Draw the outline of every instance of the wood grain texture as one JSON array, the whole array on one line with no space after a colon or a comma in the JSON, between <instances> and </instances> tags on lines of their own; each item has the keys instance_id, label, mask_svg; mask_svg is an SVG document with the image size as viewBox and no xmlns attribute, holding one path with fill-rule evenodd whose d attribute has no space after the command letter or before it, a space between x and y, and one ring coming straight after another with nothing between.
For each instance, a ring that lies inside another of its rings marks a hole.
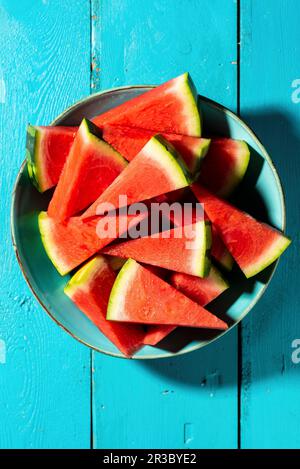
<instances>
[{"instance_id":1,"label":"wood grain texture","mask_svg":"<svg viewBox=\"0 0 300 469\"><path fill-rule=\"evenodd\" d=\"M176 359L143 362L125 361L94 354L93 373L93 439L95 447L134 448L228 448L237 446L237 332L233 332L204 350ZM141 1L131 0L92 0L92 7L92 90L98 90L127 84L160 83L185 71L190 71L200 93L215 99L232 108L236 108L237 69L236 62L236 41L237 7L236 2L219 0L188 0Z\"/></svg>"},{"instance_id":2,"label":"wood grain texture","mask_svg":"<svg viewBox=\"0 0 300 469\"><path fill-rule=\"evenodd\" d=\"M0 44L0 111L1 197L0 218L1 251L0 274L1 289L0 302L0 333L1 349L0 372L0 448L45 448L90 447L90 353L88 349L78 344L55 325L41 309L31 294L20 272L12 247L10 233L10 210L12 187L25 152L25 132L27 123L48 124L59 113L75 101L89 93L90 61L90 22L88 1L79 1L62 2L58 0L40 1L24 0L20 1L0 0L0 23L1 27Z\"/></svg>"},{"instance_id":3,"label":"wood grain texture","mask_svg":"<svg viewBox=\"0 0 300 469\"><path fill-rule=\"evenodd\" d=\"M227 448L236 447L237 439L236 362L232 349L236 350L236 334L231 332L226 337L204 349L178 358L141 361L123 360L95 355L93 368L94 394L93 408L94 422L94 446L98 448ZM224 360L225 353L228 358Z\"/></svg>"},{"instance_id":4,"label":"wood grain texture","mask_svg":"<svg viewBox=\"0 0 300 469\"><path fill-rule=\"evenodd\" d=\"M285 190L287 210L287 231L294 241L281 261L270 286L264 296L243 324L243 376L241 416L241 443L243 448L299 448L300 420L299 393L300 389L299 372L299 365L292 363L292 341L300 336L299 264L300 260L299 230L300 224L299 190L300 114L300 78L299 61L300 51L299 34L300 14L299 1L268 0L263 2L256 0L241 0L241 114L253 127L265 144L279 172Z\"/></svg>"},{"instance_id":5,"label":"wood grain texture","mask_svg":"<svg viewBox=\"0 0 300 469\"><path fill-rule=\"evenodd\" d=\"M160 83L187 70L191 73L199 92L235 110L237 106L237 55L236 48L237 2L233 0L73 0L66 2L55 0L0 0L0 151L2 162L0 169L1 216L0 235L1 252L0 268L0 448L87 448L90 444L90 352L56 327L36 303L22 278L11 245L9 219L12 187L24 154L26 122L46 124L70 104L93 91L121 85L141 83ZM240 104L242 116L250 123L266 145L278 169L286 192L288 231L294 241L282 260L268 290L242 326L241 447L246 448L278 448L299 447L300 415L298 402L300 365L292 362L292 341L300 337L298 281L299 261L299 196L300 108L299 35L300 13L298 0L240 0L241 23ZM231 331L226 337L204 349L176 359L141 362L120 360L93 353L93 446L100 448L229 448L238 446L237 331Z\"/></svg>"}]
</instances>

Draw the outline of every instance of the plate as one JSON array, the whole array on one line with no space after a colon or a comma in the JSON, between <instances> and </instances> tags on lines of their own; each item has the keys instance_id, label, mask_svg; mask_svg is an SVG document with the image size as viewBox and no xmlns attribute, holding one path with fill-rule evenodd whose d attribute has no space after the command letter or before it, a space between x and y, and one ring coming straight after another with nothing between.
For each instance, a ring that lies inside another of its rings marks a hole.
<instances>
[{"instance_id":1,"label":"plate","mask_svg":"<svg viewBox=\"0 0 300 469\"><path fill-rule=\"evenodd\" d=\"M45 253L38 230L37 217L40 210L45 210L49 202L50 194L40 194L30 182L25 161L18 174L12 198L11 228L14 247L21 270L31 290L43 308L57 324L79 341L97 351L114 356L124 357L118 350L99 330L71 301L62 291L70 276L60 276ZM270 157L262 144L251 129L235 114L219 104L199 95L199 105L203 115L204 136L218 135L246 141L251 149L250 163L245 177L234 196L234 203L254 216L284 231L285 227L285 206L282 188L278 175ZM230 326L228 331L222 333L197 329L178 328L156 347L146 346L135 355L135 359L153 359L178 355L198 349L221 337L245 317L261 297L270 282L278 261L252 279L246 279L237 268L227 276L232 286L207 307L227 321ZM131 86L104 91L85 98L69 108L56 118L52 125L61 125L70 126L79 125L83 117L91 118L148 90L152 86Z\"/></svg>"}]
</instances>

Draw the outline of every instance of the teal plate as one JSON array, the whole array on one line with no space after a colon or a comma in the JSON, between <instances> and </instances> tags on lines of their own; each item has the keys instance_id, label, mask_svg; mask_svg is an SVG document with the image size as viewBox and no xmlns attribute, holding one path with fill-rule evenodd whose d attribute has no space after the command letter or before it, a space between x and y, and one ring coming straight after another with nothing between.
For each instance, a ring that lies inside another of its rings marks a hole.
<instances>
[{"instance_id":1,"label":"teal plate","mask_svg":"<svg viewBox=\"0 0 300 469\"><path fill-rule=\"evenodd\" d=\"M55 322L81 342L98 351L115 356L124 357L117 349L70 300L62 291L70 276L60 276L46 255L40 237L37 224L37 213L47 208L50 194L41 195L32 185L28 176L26 164L24 162L17 177L12 199L12 211L11 218L13 243L19 264L29 286L39 302ZM251 151L250 163L245 177L234 197L234 203L258 218L282 230L285 228L285 208L283 194L279 178L270 157L251 129L235 114L218 104L203 97L199 97L199 103L203 116L204 135L216 135L245 140L249 144ZM275 263L257 276L247 280L237 268L228 276L231 288L209 305L209 309L227 321L231 329L249 312L262 295L270 281L276 267ZM52 125L78 125L83 117L91 118L107 110L148 90L150 86L133 86L110 90L93 95L77 103L65 111L54 121ZM219 332L179 328L156 347L145 346L134 358L149 359L174 356L201 348L224 334Z\"/></svg>"}]
</instances>

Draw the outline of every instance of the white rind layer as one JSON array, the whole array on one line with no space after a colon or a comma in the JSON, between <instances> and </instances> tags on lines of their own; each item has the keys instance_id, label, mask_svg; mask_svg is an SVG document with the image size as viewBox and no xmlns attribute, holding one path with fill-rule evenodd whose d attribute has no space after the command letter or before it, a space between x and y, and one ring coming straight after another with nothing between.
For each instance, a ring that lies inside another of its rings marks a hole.
<instances>
[{"instance_id":1,"label":"white rind layer","mask_svg":"<svg viewBox=\"0 0 300 469\"><path fill-rule=\"evenodd\" d=\"M267 250L263 250L260 255L258 259L253 263L251 263L247 268L243 267L242 269L246 277L249 278L257 274L273 263L274 261L278 259L280 255L284 252L291 242L291 240L283 235L277 238Z\"/></svg>"},{"instance_id":2,"label":"white rind layer","mask_svg":"<svg viewBox=\"0 0 300 469\"><path fill-rule=\"evenodd\" d=\"M133 282L137 272L139 268L139 264L133 259L128 259L120 271L114 283L110 296L107 311L107 319L112 320L119 321L117 320L126 321L126 317L124 314L125 308L124 308L127 291L131 288Z\"/></svg>"}]
</instances>

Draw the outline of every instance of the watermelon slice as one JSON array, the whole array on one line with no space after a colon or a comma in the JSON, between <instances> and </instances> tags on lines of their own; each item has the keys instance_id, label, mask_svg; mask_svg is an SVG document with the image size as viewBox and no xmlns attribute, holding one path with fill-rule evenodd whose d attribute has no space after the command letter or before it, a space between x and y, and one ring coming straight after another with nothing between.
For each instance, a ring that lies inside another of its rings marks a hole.
<instances>
[{"instance_id":1,"label":"watermelon slice","mask_svg":"<svg viewBox=\"0 0 300 469\"><path fill-rule=\"evenodd\" d=\"M115 148L126 160L131 161L141 150L151 137L155 135L155 132L150 130L112 125L102 127L102 138ZM163 133L162 135L166 140L172 144L184 160L191 174L197 174L200 169L201 162L208 150L210 142L209 139L194 137L183 135Z\"/></svg>"},{"instance_id":2,"label":"watermelon slice","mask_svg":"<svg viewBox=\"0 0 300 469\"><path fill-rule=\"evenodd\" d=\"M30 177L33 183L40 192L44 192L57 184L60 175L64 164L68 155L77 131L77 127L49 126L36 126L28 125L27 129L26 150L26 155L28 171Z\"/></svg>"},{"instance_id":3,"label":"watermelon slice","mask_svg":"<svg viewBox=\"0 0 300 469\"><path fill-rule=\"evenodd\" d=\"M211 266L209 274L206 278L200 278L198 277L176 272L172 273L170 278L171 284L191 299L202 306L204 306L212 301L227 289L229 288L229 284L215 266Z\"/></svg>"},{"instance_id":4,"label":"watermelon slice","mask_svg":"<svg viewBox=\"0 0 300 469\"><path fill-rule=\"evenodd\" d=\"M142 327L131 325L129 326L106 320L106 313L110 294L116 277L115 273L103 256L98 255L87 263L78 271L75 274L68 283L64 290L66 294L77 306L125 356L130 357L138 350L142 347L145 333Z\"/></svg>"},{"instance_id":5,"label":"watermelon slice","mask_svg":"<svg viewBox=\"0 0 300 469\"><path fill-rule=\"evenodd\" d=\"M287 248L291 241L276 229L266 224L256 220L248 214L234 207L227 202L215 196L198 184L194 183L192 187L194 193L198 199L204 206L205 211L221 237L227 248L247 278L251 277L260 272L275 261L283 252Z\"/></svg>"},{"instance_id":6,"label":"watermelon slice","mask_svg":"<svg viewBox=\"0 0 300 469\"><path fill-rule=\"evenodd\" d=\"M137 215L131 215L124 214L117 216L113 213L109 214L104 217L83 222L80 217L72 217L67 221L61 222L48 216L47 212L41 212L38 218L39 228L43 244L46 252L53 264L61 275L66 274L87 260L103 247L133 226L138 223L147 216L147 212ZM108 230L102 233L99 231L105 224Z\"/></svg>"},{"instance_id":7,"label":"watermelon slice","mask_svg":"<svg viewBox=\"0 0 300 469\"><path fill-rule=\"evenodd\" d=\"M201 134L201 120L197 105L197 96L196 91L188 73L184 74L165 83L98 116L93 119L96 124L101 127L108 124L121 125L132 127L137 127L152 130L156 132L163 132L187 135L199 137Z\"/></svg>"},{"instance_id":8,"label":"watermelon slice","mask_svg":"<svg viewBox=\"0 0 300 469\"><path fill-rule=\"evenodd\" d=\"M170 278L171 284L188 297L197 303L201 306L204 306L216 298L226 290L230 286L223 277L216 267L212 266L209 275L205 278L201 278L181 273L173 272ZM143 342L147 345L155 345L159 342L176 328L172 326L149 326Z\"/></svg>"},{"instance_id":9,"label":"watermelon slice","mask_svg":"<svg viewBox=\"0 0 300 469\"><path fill-rule=\"evenodd\" d=\"M155 196L188 186L189 182L187 171L173 147L161 137L157 135L151 138L136 157L130 162L126 168L92 205L82 214L83 220L106 212L108 206L117 208L155 197ZM125 197L125 201L120 200Z\"/></svg>"},{"instance_id":10,"label":"watermelon slice","mask_svg":"<svg viewBox=\"0 0 300 469\"><path fill-rule=\"evenodd\" d=\"M224 197L230 195L243 178L248 167L250 156L250 152L248 146L244 141L234 140L226 138L218 138L213 140L212 138L208 153L201 166L201 171L198 181L215 194Z\"/></svg>"},{"instance_id":11,"label":"watermelon slice","mask_svg":"<svg viewBox=\"0 0 300 469\"><path fill-rule=\"evenodd\" d=\"M202 277L208 275L210 268L210 261L207 256L207 252L210 248L211 244L211 235L210 224L202 219L197 222L183 228L179 227L136 239L133 239L109 246L102 250L103 253L124 258L133 258L136 260L147 264L154 265L175 271L182 272Z\"/></svg>"},{"instance_id":12,"label":"watermelon slice","mask_svg":"<svg viewBox=\"0 0 300 469\"><path fill-rule=\"evenodd\" d=\"M129 259L120 271L112 289L107 310L107 320L133 323L154 324L177 325L191 327L209 328L225 330L227 327L226 323L221 320L187 297L149 270L139 264L134 259Z\"/></svg>"},{"instance_id":13,"label":"watermelon slice","mask_svg":"<svg viewBox=\"0 0 300 469\"><path fill-rule=\"evenodd\" d=\"M51 201L48 208L48 215L59 220L64 220L76 214L94 202L115 179L127 165L126 160L108 144L101 139L99 129L93 124L84 118L76 135L76 136L60 178Z\"/></svg>"}]
</instances>

